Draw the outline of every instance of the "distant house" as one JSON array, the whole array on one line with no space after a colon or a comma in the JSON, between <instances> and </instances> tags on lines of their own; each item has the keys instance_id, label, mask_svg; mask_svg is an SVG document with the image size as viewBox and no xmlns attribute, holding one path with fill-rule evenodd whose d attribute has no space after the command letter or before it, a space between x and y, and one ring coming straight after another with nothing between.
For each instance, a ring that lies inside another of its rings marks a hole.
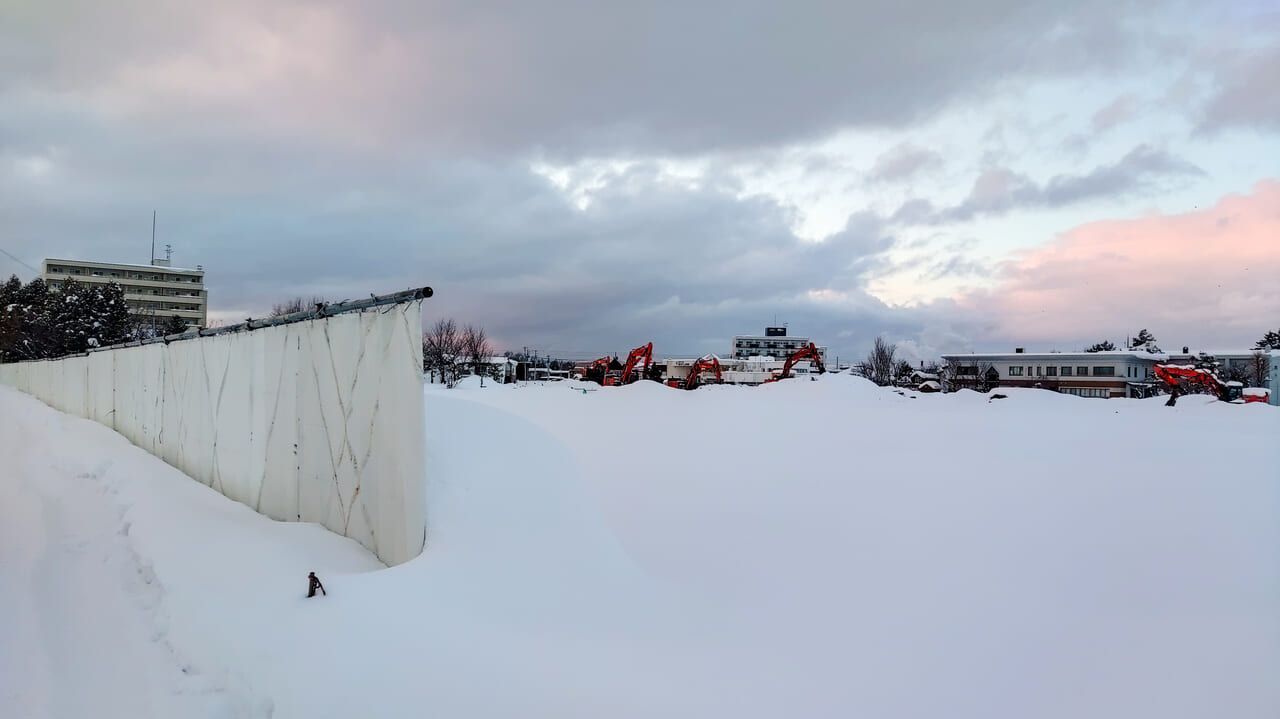
<instances>
[{"instance_id":1,"label":"distant house","mask_svg":"<svg viewBox=\"0 0 1280 719\"><path fill-rule=\"evenodd\" d=\"M515 360L510 358L499 356L487 357L484 363L487 372L487 376L502 384L511 383L516 381L517 370L519 363Z\"/></svg>"}]
</instances>

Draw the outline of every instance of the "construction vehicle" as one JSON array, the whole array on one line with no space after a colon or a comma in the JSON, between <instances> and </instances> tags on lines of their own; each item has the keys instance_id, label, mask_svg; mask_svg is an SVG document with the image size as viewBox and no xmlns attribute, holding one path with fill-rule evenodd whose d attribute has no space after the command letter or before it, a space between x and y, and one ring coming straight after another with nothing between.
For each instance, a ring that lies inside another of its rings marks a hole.
<instances>
[{"instance_id":1,"label":"construction vehicle","mask_svg":"<svg viewBox=\"0 0 1280 719\"><path fill-rule=\"evenodd\" d=\"M1267 402L1269 398L1269 392L1264 389L1245 394L1241 382L1223 382L1211 370L1188 365L1168 365L1154 365L1154 375L1166 384L1170 391L1170 397L1165 406L1174 406L1178 398L1186 393L1186 387L1198 387L1206 389L1224 402L1238 403Z\"/></svg>"},{"instance_id":2,"label":"construction vehicle","mask_svg":"<svg viewBox=\"0 0 1280 719\"><path fill-rule=\"evenodd\" d=\"M765 383L777 381L791 377L791 371L799 361L810 360L816 368L818 374L825 373L825 368L818 349L814 344L810 343L793 354L787 359L780 373L776 373Z\"/></svg>"},{"instance_id":3,"label":"construction vehicle","mask_svg":"<svg viewBox=\"0 0 1280 719\"><path fill-rule=\"evenodd\" d=\"M604 384L609 374L609 370L614 358L607 356L598 359L593 362L583 370L582 377L583 381L590 381L600 384Z\"/></svg>"},{"instance_id":4,"label":"construction vehicle","mask_svg":"<svg viewBox=\"0 0 1280 719\"><path fill-rule=\"evenodd\" d=\"M691 366L690 373L684 378L669 379L667 383L669 386L691 390L696 388L701 384L706 384L709 380L702 379L704 373L710 373L714 375L714 382L718 384L723 381L719 359L713 354L708 354L699 359Z\"/></svg>"},{"instance_id":5,"label":"construction vehicle","mask_svg":"<svg viewBox=\"0 0 1280 719\"><path fill-rule=\"evenodd\" d=\"M607 373L603 381L604 386L613 386L629 384L647 375L652 361L652 342L631 351L620 374ZM643 369L638 368L643 361Z\"/></svg>"}]
</instances>

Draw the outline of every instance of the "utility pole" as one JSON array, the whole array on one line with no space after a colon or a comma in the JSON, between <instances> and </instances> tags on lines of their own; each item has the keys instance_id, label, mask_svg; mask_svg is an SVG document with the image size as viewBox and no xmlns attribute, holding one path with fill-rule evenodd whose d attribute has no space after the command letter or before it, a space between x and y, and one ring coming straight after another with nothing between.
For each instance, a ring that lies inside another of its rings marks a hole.
<instances>
[{"instance_id":1,"label":"utility pole","mask_svg":"<svg viewBox=\"0 0 1280 719\"><path fill-rule=\"evenodd\" d=\"M153 223L151 243L151 249L149 261L148 265L153 265L155 257L155 245L156 223L156 211L153 209Z\"/></svg>"}]
</instances>

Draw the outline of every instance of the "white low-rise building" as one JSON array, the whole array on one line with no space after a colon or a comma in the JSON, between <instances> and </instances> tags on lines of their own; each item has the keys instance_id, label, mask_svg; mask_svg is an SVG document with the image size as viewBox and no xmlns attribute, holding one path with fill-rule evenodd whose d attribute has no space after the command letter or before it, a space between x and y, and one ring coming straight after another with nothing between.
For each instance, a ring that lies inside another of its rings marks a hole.
<instances>
[{"instance_id":1,"label":"white low-rise building","mask_svg":"<svg viewBox=\"0 0 1280 719\"><path fill-rule=\"evenodd\" d=\"M952 371L949 381L956 387L993 386L1036 387L1084 397L1106 398L1119 397L1142 397L1150 395L1156 385L1153 372L1154 365L1169 360L1167 355L1137 351L1028 353L1019 348L1012 353L979 353L942 355Z\"/></svg>"}]
</instances>

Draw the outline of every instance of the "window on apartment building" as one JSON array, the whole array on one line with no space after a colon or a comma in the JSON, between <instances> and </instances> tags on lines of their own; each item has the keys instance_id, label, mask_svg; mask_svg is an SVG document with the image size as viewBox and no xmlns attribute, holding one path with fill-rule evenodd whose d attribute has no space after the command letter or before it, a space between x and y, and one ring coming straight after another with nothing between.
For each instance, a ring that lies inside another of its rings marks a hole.
<instances>
[{"instance_id":1,"label":"window on apartment building","mask_svg":"<svg viewBox=\"0 0 1280 719\"><path fill-rule=\"evenodd\" d=\"M1023 366L1010 366L1009 371L1009 376L1023 376Z\"/></svg>"},{"instance_id":2,"label":"window on apartment building","mask_svg":"<svg viewBox=\"0 0 1280 719\"><path fill-rule=\"evenodd\" d=\"M1089 376L1089 368L1086 366L1076 366L1076 372L1077 376Z\"/></svg>"},{"instance_id":3,"label":"window on apartment building","mask_svg":"<svg viewBox=\"0 0 1280 719\"><path fill-rule=\"evenodd\" d=\"M1069 366L1062 366L1061 369L1061 376L1072 376L1073 372L1073 368Z\"/></svg>"},{"instance_id":4,"label":"window on apartment building","mask_svg":"<svg viewBox=\"0 0 1280 719\"><path fill-rule=\"evenodd\" d=\"M1093 376L1115 376L1115 368L1112 366L1093 366Z\"/></svg>"},{"instance_id":5,"label":"window on apartment building","mask_svg":"<svg viewBox=\"0 0 1280 719\"><path fill-rule=\"evenodd\" d=\"M1057 367L1053 366L1045 367L1045 376L1049 376L1051 377L1057 375Z\"/></svg>"},{"instance_id":6,"label":"window on apartment building","mask_svg":"<svg viewBox=\"0 0 1280 719\"><path fill-rule=\"evenodd\" d=\"M1037 377L1042 376L1042 369L1039 365L1036 368L1036 375Z\"/></svg>"}]
</instances>

